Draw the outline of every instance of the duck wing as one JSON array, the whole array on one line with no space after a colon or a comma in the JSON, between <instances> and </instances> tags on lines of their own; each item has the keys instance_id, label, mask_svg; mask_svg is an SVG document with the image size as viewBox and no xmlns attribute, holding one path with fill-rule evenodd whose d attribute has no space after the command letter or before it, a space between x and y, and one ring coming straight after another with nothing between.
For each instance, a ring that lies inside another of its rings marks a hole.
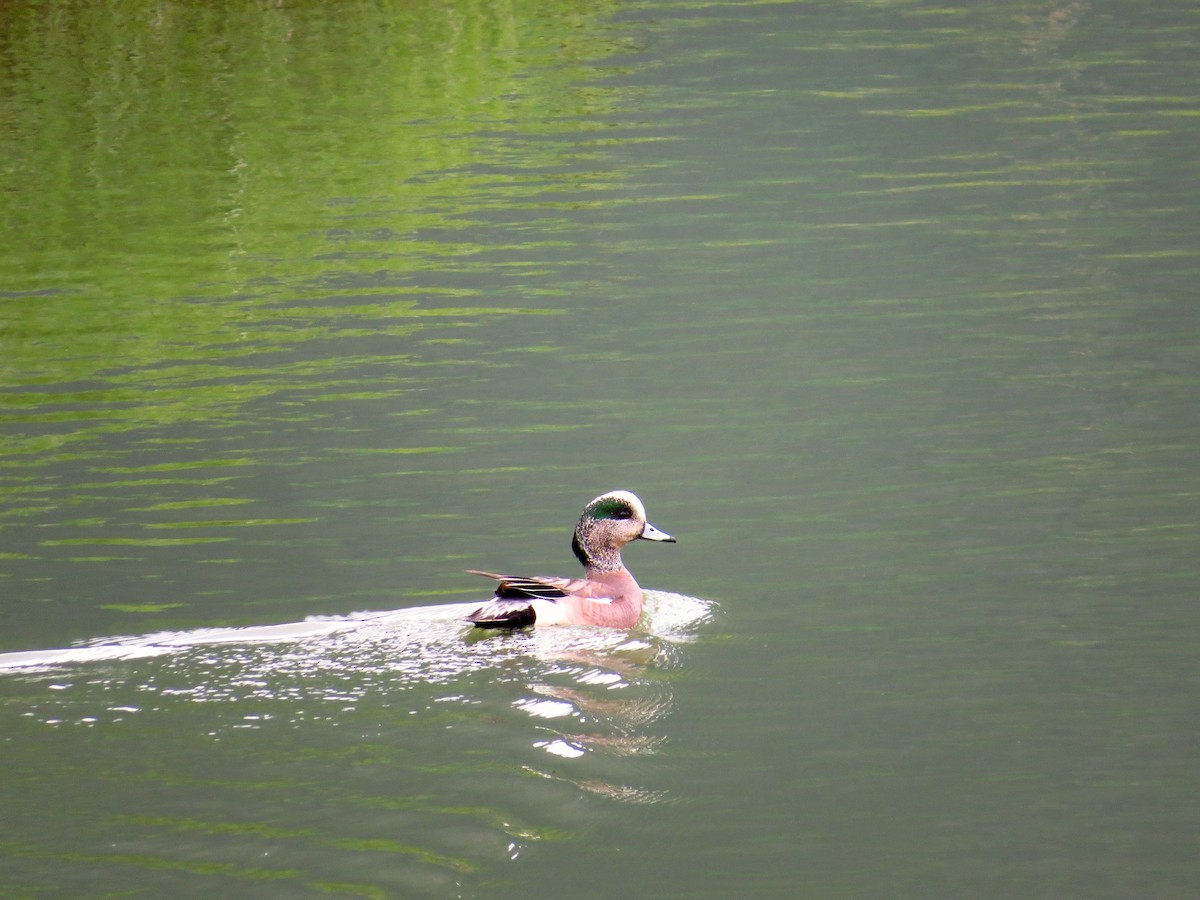
<instances>
[{"instance_id":1,"label":"duck wing","mask_svg":"<svg viewBox=\"0 0 1200 900\"><path fill-rule=\"evenodd\" d=\"M543 613L549 621L560 621L563 614L547 603L556 606L559 600L574 598L586 598L597 603L612 603L612 597L590 595L596 592L597 585L584 579L553 577L509 576L477 570L467 570L471 574L475 574L498 581L493 599L466 616L466 620L482 628L523 628L534 624L538 617L537 608L541 603Z\"/></svg>"},{"instance_id":2,"label":"duck wing","mask_svg":"<svg viewBox=\"0 0 1200 900\"><path fill-rule=\"evenodd\" d=\"M586 598L598 602L612 602L612 596L604 596L608 592L605 586L584 579L547 576L510 576L478 570L467 570L469 574L476 574L499 582L495 592L496 598L505 600L538 599L554 601L570 597Z\"/></svg>"}]
</instances>

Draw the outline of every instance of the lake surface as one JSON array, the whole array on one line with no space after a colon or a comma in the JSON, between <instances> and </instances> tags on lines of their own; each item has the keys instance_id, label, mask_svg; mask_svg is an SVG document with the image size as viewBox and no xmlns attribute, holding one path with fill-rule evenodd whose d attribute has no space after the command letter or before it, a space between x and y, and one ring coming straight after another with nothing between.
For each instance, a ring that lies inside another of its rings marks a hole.
<instances>
[{"instance_id":1,"label":"lake surface","mask_svg":"<svg viewBox=\"0 0 1200 900\"><path fill-rule=\"evenodd\" d=\"M14 4L0 25L0 820L1 896L22 897L781 897L1194 897L1200 885L1198 646L1200 639L1200 96L1200 9L1183 2L854 3L459 3ZM488 587L464 568L573 575L569 534L585 502L609 488L634 489L678 545L631 545L624 558L652 594L635 631L556 629L478 636L457 619Z\"/></svg>"}]
</instances>

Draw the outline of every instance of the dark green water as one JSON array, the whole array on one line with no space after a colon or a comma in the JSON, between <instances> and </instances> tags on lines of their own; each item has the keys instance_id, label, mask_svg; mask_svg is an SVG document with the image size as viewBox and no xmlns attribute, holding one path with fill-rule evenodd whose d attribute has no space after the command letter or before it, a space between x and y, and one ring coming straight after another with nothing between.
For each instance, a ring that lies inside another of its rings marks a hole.
<instances>
[{"instance_id":1,"label":"dark green water","mask_svg":"<svg viewBox=\"0 0 1200 900\"><path fill-rule=\"evenodd\" d=\"M0 897L313 896L1194 897L1200 880L1196 705L1200 527L1200 264L1200 9L1186 2L1075 2L940 5L923 3L113 4L11 5L0 32L0 726ZM474 639L445 606L485 596L465 567L570 574L569 530L586 500L616 486L637 491L678 546L635 545L625 559L655 594L643 626L629 634L563 630Z\"/></svg>"}]
</instances>

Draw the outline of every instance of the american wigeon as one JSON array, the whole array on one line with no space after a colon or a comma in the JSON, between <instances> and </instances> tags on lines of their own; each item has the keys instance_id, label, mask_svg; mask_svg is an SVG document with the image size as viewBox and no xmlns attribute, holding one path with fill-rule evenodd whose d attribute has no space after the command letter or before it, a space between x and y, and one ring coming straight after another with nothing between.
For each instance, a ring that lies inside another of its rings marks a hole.
<instances>
[{"instance_id":1,"label":"american wigeon","mask_svg":"<svg viewBox=\"0 0 1200 900\"><path fill-rule=\"evenodd\" d=\"M572 548L585 570L584 578L546 577L514 577L476 570L467 571L499 581L494 598L467 616L467 620L482 628L519 628L537 624L586 624L627 629L636 624L643 606L643 593L633 576L625 567L620 556L620 549L635 539L674 543L676 539L648 522L641 499L629 491L612 491L598 497L587 504L575 529Z\"/></svg>"}]
</instances>

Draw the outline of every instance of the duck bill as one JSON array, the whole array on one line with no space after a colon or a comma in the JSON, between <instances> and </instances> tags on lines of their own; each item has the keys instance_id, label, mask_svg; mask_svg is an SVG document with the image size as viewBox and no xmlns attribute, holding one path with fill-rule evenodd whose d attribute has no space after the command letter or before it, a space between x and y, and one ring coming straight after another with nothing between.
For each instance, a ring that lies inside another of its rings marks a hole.
<instances>
[{"instance_id":1,"label":"duck bill","mask_svg":"<svg viewBox=\"0 0 1200 900\"><path fill-rule=\"evenodd\" d=\"M659 529L651 523L647 522L643 531L639 537L642 539L661 542L676 542L675 538L669 534Z\"/></svg>"}]
</instances>

